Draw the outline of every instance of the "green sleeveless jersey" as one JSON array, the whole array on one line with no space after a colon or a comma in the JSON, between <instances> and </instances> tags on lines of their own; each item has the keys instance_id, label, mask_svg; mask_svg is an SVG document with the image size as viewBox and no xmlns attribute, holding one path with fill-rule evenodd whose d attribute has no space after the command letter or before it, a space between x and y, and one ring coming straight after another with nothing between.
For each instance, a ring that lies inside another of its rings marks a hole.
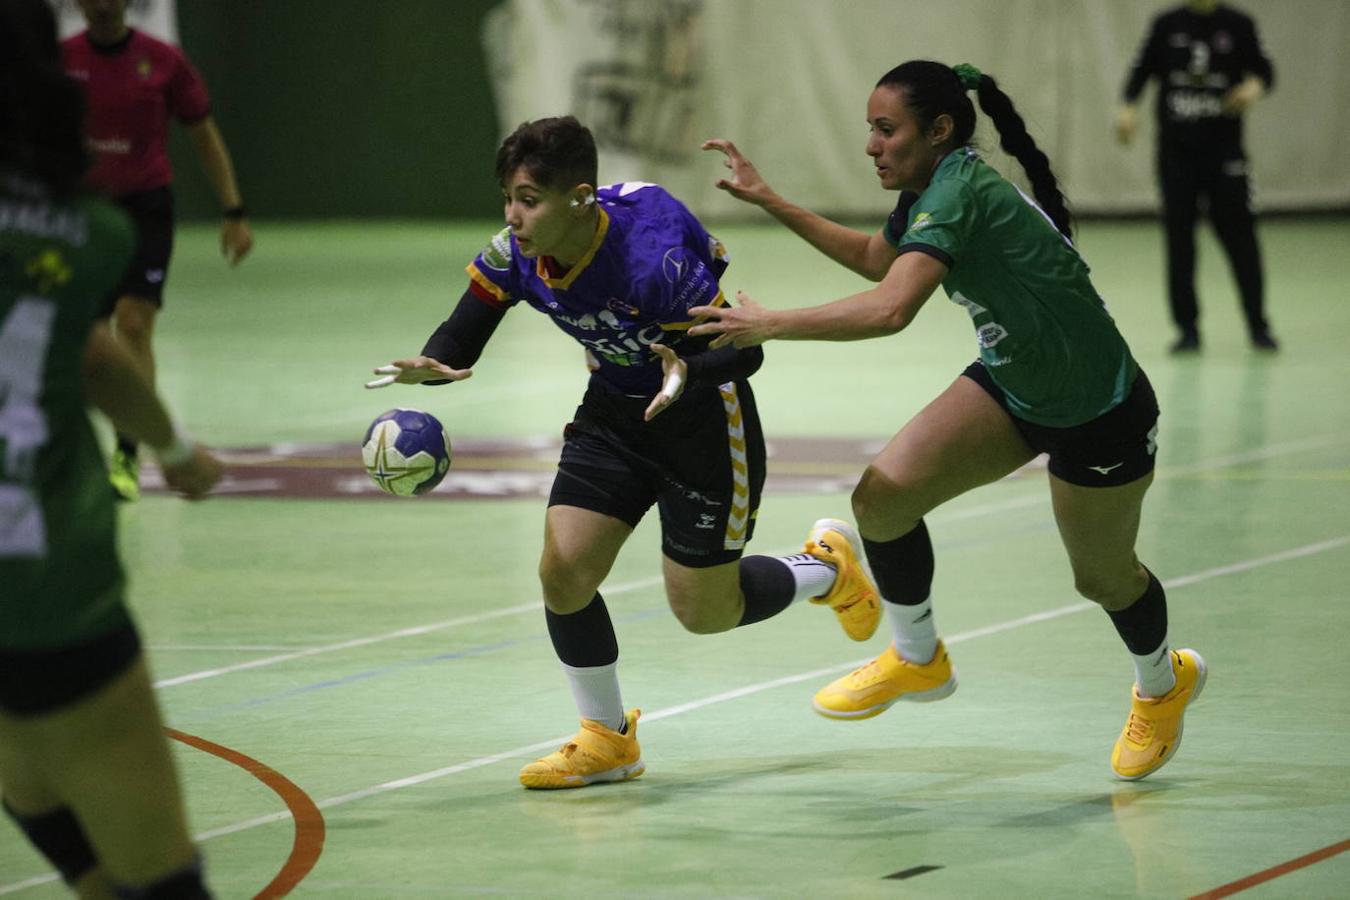
<instances>
[{"instance_id":1,"label":"green sleeveless jersey","mask_svg":"<svg viewBox=\"0 0 1350 900\"><path fill-rule=\"evenodd\" d=\"M86 197L55 200L41 182L0 169L0 648L11 650L57 649L96 637L128 620L123 600L123 574L116 554L113 500L101 452L86 411L82 372L85 345L98 308L120 282L134 246L134 231L126 216L108 203Z\"/></svg>"},{"instance_id":2,"label":"green sleeveless jersey","mask_svg":"<svg viewBox=\"0 0 1350 900\"><path fill-rule=\"evenodd\" d=\"M1051 427L1070 427L1089 421L1117 405L1129 394L1138 366L1090 280L1088 267L1071 244L1033 201L981 160L974 148L962 147L947 155L939 164L928 187L915 199L912 193L903 198L884 230L885 239L901 252L927 252L950 267L943 286L951 300L964 308L972 318L982 359L994 381L1005 393L1012 413L1027 421Z\"/></svg>"}]
</instances>

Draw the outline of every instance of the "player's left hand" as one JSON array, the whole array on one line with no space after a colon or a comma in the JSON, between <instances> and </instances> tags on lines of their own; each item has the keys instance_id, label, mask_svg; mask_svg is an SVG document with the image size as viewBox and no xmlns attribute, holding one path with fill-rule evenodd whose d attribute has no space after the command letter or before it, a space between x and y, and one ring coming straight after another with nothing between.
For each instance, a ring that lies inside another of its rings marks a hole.
<instances>
[{"instance_id":1,"label":"player's left hand","mask_svg":"<svg viewBox=\"0 0 1350 900\"><path fill-rule=\"evenodd\" d=\"M737 349L759 345L772 338L771 327L773 313L741 291L736 292L738 307L703 306L690 308L687 312L696 317L703 317L707 320L691 327L688 332L689 336L718 335L709 345L712 350L732 343Z\"/></svg>"},{"instance_id":2,"label":"player's left hand","mask_svg":"<svg viewBox=\"0 0 1350 900\"><path fill-rule=\"evenodd\" d=\"M683 391L687 378L688 365L670 347L660 344L653 344L649 348L661 358L664 378L662 388L651 401L644 414L644 421L650 421L679 398Z\"/></svg>"},{"instance_id":3,"label":"player's left hand","mask_svg":"<svg viewBox=\"0 0 1350 900\"><path fill-rule=\"evenodd\" d=\"M220 235L220 243L222 254L231 266L236 265L249 253L253 245L253 238L246 220L240 219L225 219L222 224Z\"/></svg>"}]
</instances>

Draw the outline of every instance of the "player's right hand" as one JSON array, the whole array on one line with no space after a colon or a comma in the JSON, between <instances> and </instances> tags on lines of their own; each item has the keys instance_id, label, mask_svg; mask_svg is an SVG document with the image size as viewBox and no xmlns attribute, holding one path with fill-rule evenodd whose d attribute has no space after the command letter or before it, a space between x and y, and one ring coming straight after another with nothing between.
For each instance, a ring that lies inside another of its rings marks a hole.
<instances>
[{"instance_id":1,"label":"player's right hand","mask_svg":"<svg viewBox=\"0 0 1350 900\"><path fill-rule=\"evenodd\" d=\"M202 499L220 481L223 471L222 462L201 444L195 444L191 456L182 462L172 466L162 466L162 471L165 481L169 487L191 500Z\"/></svg>"},{"instance_id":2,"label":"player's right hand","mask_svg":"<svg viewBox=\"0 0 1350 900\"><path fill-rule=\"evenodd\" d=\"M716 187L729 193L738 199L755 205L762 206L777 196L760 175L755 167L735 146L732 142L724 139L710 139L701 144L701 150L719 150L725 157L723 164L731 171L731 179L721 178L716 183Z\"/></svg>"},{"instance_id":3,"label":"player's right hand","mask_svg":"<svg viewBox=\"0 0 1350 900\"><path fill-rule=\"evenodd\" d=\"M382 388L394 383L405 384L419 384L424 382L446 380L455 381L464 380L472 376L472 369L454 369L433 358L425 356L419 356L414 358L394 361L390 365L373 368L373 373L382 377L366 382L365 387L369 389Z\"/></svg>"}]
</instances>

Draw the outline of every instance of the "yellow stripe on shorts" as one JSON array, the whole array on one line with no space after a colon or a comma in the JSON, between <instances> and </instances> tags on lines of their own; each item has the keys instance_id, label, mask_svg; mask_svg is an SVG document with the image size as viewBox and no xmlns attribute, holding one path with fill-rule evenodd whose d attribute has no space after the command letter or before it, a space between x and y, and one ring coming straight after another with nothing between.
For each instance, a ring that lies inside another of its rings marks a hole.
<instances>
[{"instance_id":1,"label":"yellow stripe on shorts","mask_svg":"<svg viewBox=\"0 0 1350 900\"><path fill-rule=\"evenodd\" d=\"M727 422L728 442L733 480L731 505L724 536L724 550L744 549L750 515L750 507L748 465L743 417L735 383L730 381L718 387L724 406Z\"/></svg>"}]
</instances>

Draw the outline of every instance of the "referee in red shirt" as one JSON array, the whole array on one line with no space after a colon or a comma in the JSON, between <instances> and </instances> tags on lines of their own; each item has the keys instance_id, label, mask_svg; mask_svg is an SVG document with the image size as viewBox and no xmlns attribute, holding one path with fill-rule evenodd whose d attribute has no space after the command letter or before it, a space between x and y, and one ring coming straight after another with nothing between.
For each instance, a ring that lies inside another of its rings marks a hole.
<instances>
[{"instance_id":1,"label":"referee in red shirt","mask_svg":"<svg viewBox=\"0 0 1350 900\"><path fill-rule=\"evenodd\" d=\"M125 278L104 312L111 317L117 335L154 379L152 340L155 318L163 303L163 291L172 251L174 223L171 167L166 149L170 116L184 125L223 209L221 248L229 264L237 264L251 250L253 239L229 154L211 113L209 96L202 79L180 49L127 26L125 19L127 0L77 0L89 27L62 43L65 72L83 86L87 100L86 135L94 160L86 180L90 187L110 197L131 215L139 232L137 252ZM121 498L134 501L139 495L136 443L120 434L111 467L111 482Z\"/></svg>"}]
</instances>

